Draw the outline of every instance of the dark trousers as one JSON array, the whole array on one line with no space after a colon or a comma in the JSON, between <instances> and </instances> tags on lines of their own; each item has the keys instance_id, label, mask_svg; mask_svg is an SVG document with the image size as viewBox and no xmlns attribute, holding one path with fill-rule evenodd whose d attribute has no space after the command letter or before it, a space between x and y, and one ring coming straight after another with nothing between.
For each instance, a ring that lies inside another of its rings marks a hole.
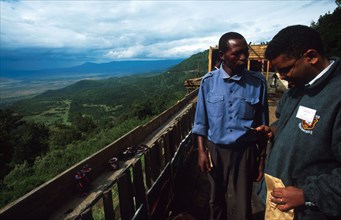
<instances>
[{"instance_id":1,"label":"dark trousers","mask_svg":"<svg viewBox=\"0 0 341 220\"><path fill-rule=\"evenodd\" d=\"M210 220L227 220L228 216L233 220L248 220L252 219L252 214L251 201L253 182L254 177L258 168L256 160L257 154L257 148L255 145L251 146L241 146L217 145L209 141L208 141L207 145L212 158L213 166L213 170L209 173L208 177L211 184L210 212ZM230 197L231 204L227 204L227 200L226 191ZM229 210L233 209L227 216L227 208L229 205Z\"/></svg>"}]
</instances>

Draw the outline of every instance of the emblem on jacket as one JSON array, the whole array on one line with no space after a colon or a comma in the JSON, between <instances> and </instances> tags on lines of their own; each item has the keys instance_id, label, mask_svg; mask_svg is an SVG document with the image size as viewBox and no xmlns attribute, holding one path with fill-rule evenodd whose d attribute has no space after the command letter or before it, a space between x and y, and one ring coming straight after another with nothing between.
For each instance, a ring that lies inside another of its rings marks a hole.
<instances>
[{"instance_id":1,"label":"emblem on jacket","mask_svg":"<svg viewBox=\"0 0 341 220\"><path fill-rule=\"evenodd\" d=\"M314 129L316 125L319 120L320 116L319 115L315 115L314 120L313 118L313 122L309 123L308 123L304 120L301 121L298 125L298 126L301 130L302 131L309 134L313 134L313 129Z\"/></svg>"}]
</instances>

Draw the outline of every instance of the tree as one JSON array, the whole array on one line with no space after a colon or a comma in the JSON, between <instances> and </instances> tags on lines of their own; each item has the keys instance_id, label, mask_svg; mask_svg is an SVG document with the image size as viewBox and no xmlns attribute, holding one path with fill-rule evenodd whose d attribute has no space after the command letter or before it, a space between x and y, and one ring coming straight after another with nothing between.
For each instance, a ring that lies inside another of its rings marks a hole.
<instances>
[{"instance_id":1,"label":"tree","mask_svg":"<svg viewBox=\"0 0 341 220\"><path fill-rule=\"evenodd\" d=\"M80 113L79 112L73 121L73 125L75 126L77 130L81 132L86 133L93 131L96 127L96 126L92 118L88 116L84 116Z\"/></svg>"},{"instance_id":2,"label":"tree","mask_svg":"<svg viewBox=\"0 0 341 220\"><path fill-rule=\"evenodd\" d=\"M337 7L334 11L333 13L328 13L322 16L322 14L320 17L317 22L313 22L311 23L311 27L315 29L320 33L324 43L326 55L329 56L337 56L341 57L341 4L341 0L336 0Z\"/></svg>"},{"instance_id":3,"label":"tree","mask_svg":"<svg viewBox=\"0 0 341 220\"><path fill-rule=\"evenodd\" d=\"M48 150L48 142L49 130L46 126L39 124L26 122L22 120L23 116L17 114L11 110L0 110L0 126L1 130L0 141L1 141L0 156L1 165L0 170L1 178L9 172L15 165L26 161L30 164L33 164L35 157L44 153Z\"/></svg>"},{"instance_id":4,"label":"tree","mask_svg":"<svg viewBox=\"0 0 341 220\"><path fill-rule=\"evenodd\" d=\"M18 127L12 132L11 136L12 140L13 152L11 162L14 165L22 162L26 160L31 165L34 161L37 156L45 153L48 149L48 142L49 132L48 128L41 124L31 123L25 123Z\"/></svg>"},{"instance_id":5,"label":"tree","mask_svg":"<svg viewBox=\"0 0 341 220\"><path fill-rule=\"evenodd\" d=\"M153 111L150 100L145 100L147 101L138 101L132 105L132 109L131 112L132 116L136 116L139 119L143 119L149 116L153 115Z\"/></svg>"},{"instance_id":6,"label":"tree","mask_svg":"<svg viewBox=\"0 0 341 220\"><path fill-rule=\"evenodd\" d=\"M79 131L78 133L74 126L62 124L63 123L58 123L51 127L50 130L49 140L50 142L50 148L60 148L65 146L68 144L72 143L73 141L81 139L81 135Z\"/></svg>"},{"instance_id":7,"label":"tree","mask_svg":"<svg viewBox=\"0 0 341 220\"><path fill-rule=\"evenodd\" d=\"M0 151L0 179L3 179L3 177L9 170L8 163L10 162L11 158L12 151L11 150L11 140L12 142L11 135L13 130L17 127L24 123L22 120L22 116L15 114L15 112L11 110L7 109L6 110L0 109L0 144L1 142Z\"/></svg>"}]
</instances>

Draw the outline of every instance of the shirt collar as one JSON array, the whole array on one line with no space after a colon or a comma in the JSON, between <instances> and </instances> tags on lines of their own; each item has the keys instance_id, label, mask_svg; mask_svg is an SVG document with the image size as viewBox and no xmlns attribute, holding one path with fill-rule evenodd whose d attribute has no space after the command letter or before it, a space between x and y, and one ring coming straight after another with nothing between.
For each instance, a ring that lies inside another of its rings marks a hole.
<instances>
[{"instance_id":1,"label":"shirt collar","mask_svg":"<svg viewBox=\"0 0 341 220\"><path fill-rule=\"evenodd\" d=\"M308 83L304 86L310 86L314 83L326 73L330 68L335 61L333 60L331 60L329 65L322 71L313 79Z\"/></svg>"},{"instance_id":2,"label":"shirt collar","mask_svg":"<svg viewBox=\"0 0 341 220\"><path fill-rule=\"evenodd\" d=\"M229 79L237 81L239 81L242 77L244 71L241 72L243 73L236 75L230 76L223 68L223 63L222 63L219 70L220 70L221 74L221 76L224 80Z\"/></svg>"}]
</instances>

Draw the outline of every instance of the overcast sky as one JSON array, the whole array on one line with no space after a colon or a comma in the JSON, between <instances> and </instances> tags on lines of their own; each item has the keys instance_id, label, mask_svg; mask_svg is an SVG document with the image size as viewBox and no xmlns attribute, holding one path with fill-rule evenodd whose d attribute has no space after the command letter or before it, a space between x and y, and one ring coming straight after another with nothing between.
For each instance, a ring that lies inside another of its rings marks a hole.
<instances>
[{"instance_id":1,"label":"overcast sky","mask_svg":"<svg viewBox=\"0 0 341 220\"><path fill-rule=\"evenodd\" d=\"M61 0L47 1L30 0L22 1L5 1L1 0L1 71L8 69L29 69L51 68L77 65L86 62L108 62L116 60L149 59L171 59L186 58L217 44L220 36L225 32L234 31L241 33L248 42L257 43L269 41L281 29L289 25L297 24L310 25L312 21L317 21L320 15L334 11L336 5L334 0L264 1L190 1L183 0L171 1L113 1L105 0L89 1L73 0L65 1Z\"/></svg>"}]
</instances>

